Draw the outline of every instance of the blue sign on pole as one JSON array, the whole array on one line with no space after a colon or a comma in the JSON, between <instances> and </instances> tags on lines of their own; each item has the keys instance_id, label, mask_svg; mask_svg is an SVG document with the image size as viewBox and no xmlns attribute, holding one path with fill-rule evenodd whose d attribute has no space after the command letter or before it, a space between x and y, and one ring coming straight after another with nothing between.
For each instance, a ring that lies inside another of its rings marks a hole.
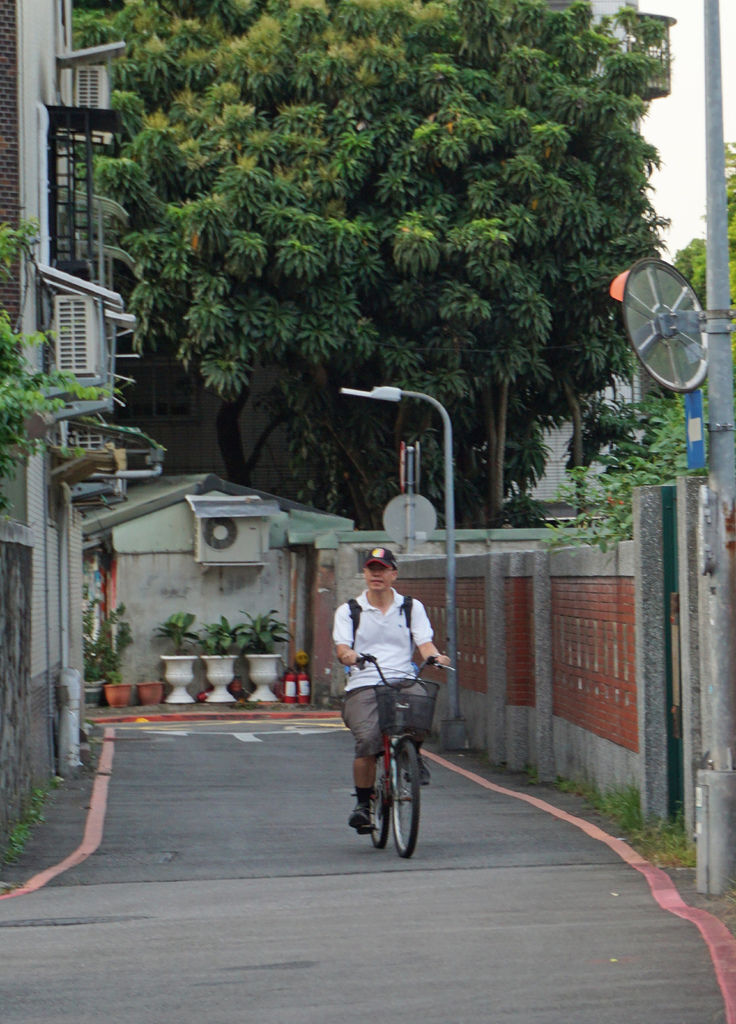
<instances>
[{"instance_id":1,"label":"blue sign on pole","mask_svg":"<svg viewBox=\"0 0 736 1024\"><path fill-rule=\"evenodd\" d=\"M703 416L703 391L699 389L685 394L687 458L688 469L704 468L706 463Z\"/></svg>"}]
</instances>

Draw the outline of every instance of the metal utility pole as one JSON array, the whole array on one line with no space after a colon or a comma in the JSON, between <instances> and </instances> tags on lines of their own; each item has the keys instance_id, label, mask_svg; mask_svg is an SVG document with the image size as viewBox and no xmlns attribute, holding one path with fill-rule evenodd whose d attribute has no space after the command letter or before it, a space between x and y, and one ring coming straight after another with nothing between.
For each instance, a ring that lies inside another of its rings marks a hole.
<instances>
[{"instance_id":1,"label":"metal utility pole","mask_svg":"<svg viewBox=\"0 0 736 1024\"><path fill-rule=\"evenodd\" d=\"M704 0L705 44L707 203L707 309L709 412L709 483L703 490L704 536L708 623L703 640L711 659L702 697L703 767L698 773L696 796L697 828L697 888L701 893L722 894L736 876L736 772L734 768L734 711L736 700L736 541L733 366L731 350L731 316L720 34L719 0Z\"/></svg>"},{"instance_id":2,"label":"metal utility pole","mask_svg":"<svg viewBox=\"0 0 736 1024\"><path fill-rule=\"evenodd\" d=\"M398 402L403 397L413 397L429 402L439 411L443 422L444 440L445 535L446 541L446 602L448 653L453 666L457 665L456 557L455 552L455 525L453 443L452 425L448 412L440 402L431 395L390 386L379 386L373 388L370 392L342 387L340 393L348 395L385 401ZM441 744L445 750L457 750L466 746L467 740L465 721L460 715L459 688L457 673L448 673L447 685L449 709L449 719L441 723Z\"/></svg>"},{"instance_id":3,"label":"metal utility pole","mask_svg":"<svg viewBox=\"0 0 736 1024\"><path fill-rule=\"evenodd\" d=\"M414 553L416 536L415 507L415 447L410 445L405 448L405 461L406 491L408 499L406 507L406 528L407 542L406 549L407 553Z\"/></svg>"}]
</instances>

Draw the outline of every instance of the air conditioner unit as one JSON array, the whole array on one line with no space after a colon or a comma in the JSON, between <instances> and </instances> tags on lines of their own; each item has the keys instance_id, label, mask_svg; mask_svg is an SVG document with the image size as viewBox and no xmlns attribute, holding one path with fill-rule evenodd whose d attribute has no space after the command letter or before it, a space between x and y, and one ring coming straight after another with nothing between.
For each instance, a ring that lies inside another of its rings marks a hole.
<instances>
[{"instance_id":1,"label":"air conditioner unit","mask_svg":"<svg viewBox=\"0 0 736 1024\"><path fill-rule=\"evenodd\" d=\"M55 295L54 300L53 330L55 334L56 368L60 371L70 373L77 377L98 379L103 376L104 365L102 340L98 313L94 300L89 296L66 295Z\"/></svg>"},{"instance_id":2,"label":"air conditioner unit","mask_svg":"<svg viewBox=\"0 0 736 1024\"><path fill-rule=\"evenodd\" d=\"M265 520L259 517L204 517L195 519L195 561L205 565L220 565L250 563L260 563L263 556L263 535Z\"/></svg>"},{"instance_id":3,"label":"air conditioner unit","mask_svg":"<svg viewBox=\"0 0 736 1024\"><path fill-rule=\"evenodd\" d=\"M109 109L110 101L110 89L108 69L106 65L83 65L76 68L74 84L74 106L100 109Z\"/></svg>"}]
</instances>

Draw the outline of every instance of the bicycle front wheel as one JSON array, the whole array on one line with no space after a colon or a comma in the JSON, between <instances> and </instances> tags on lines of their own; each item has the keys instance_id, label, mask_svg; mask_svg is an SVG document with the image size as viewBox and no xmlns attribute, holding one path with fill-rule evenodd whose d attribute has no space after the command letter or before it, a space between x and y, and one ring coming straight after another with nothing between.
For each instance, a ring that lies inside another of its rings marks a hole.
<instances>
[{"instance_id":1,"label":"bicycle front wheel","mask_svg":"<svg viewBox=\"0 0 736 1024\"><path fill-rule=\"evenodd\" d=\"M392 818L395 846L400 856L407 858L413 854L418 836L420 813L420 783L418 757L414 742L408 737L404 737L398 741L394 755L395 762L392 783Z\"/></svg>"},{"instance_id":2,"label":"bicycle front wheel","mask_svg":"<svg viewBox=\"0 0 736 1024\"><path fill-rule=\"evenodd\" d=\"M374 847L382 849L386 846L390 824L390 813L383 754L377 762L374 790L371 801L372 829L371 835Z\"/></svg>"}]
</instances>

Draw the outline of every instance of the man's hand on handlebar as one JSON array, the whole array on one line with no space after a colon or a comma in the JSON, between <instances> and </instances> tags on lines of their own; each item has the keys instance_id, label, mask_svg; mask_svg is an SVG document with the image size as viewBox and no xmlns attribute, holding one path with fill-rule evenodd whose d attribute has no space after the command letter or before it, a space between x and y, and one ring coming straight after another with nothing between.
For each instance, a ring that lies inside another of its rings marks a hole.
<instances>
[{"instance_id":1,"label":"man's hand on handlebar","mask_svg":"<svg viewBox=\"0 0 736 1024\"><path fill-rule=\"evenodd\" d=\"M451 668L451 660L449 656L445 654L439 654L437 655L431 655L426 659L425 664L443 668Z\"/></svg>"},{"instance_id":2,"label":"man's hand on handlebar","mask_svg":"<svg viewBox=\"0 0 736 1024\"><path fill-rule=\"evenodd\" d=\"M425 659L420 668L419 673L426 666L434 666L452 671L455 670L451 667L449 655L441 654L431 655ZM353 663L357 669L362 670L367 663L377 665L377 661L376 657L368 653L362 652L356 655L356 659Z\"/></svg>"}]
</instances>

